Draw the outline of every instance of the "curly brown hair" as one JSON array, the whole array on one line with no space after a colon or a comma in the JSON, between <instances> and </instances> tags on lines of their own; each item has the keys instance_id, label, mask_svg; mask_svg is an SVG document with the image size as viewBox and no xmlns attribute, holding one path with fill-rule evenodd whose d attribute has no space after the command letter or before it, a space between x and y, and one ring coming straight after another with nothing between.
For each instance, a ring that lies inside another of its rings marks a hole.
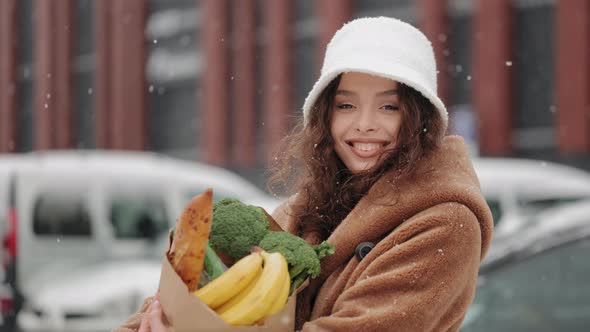
<instances>
[{"instance_id":1,"label":"curly brown hair","mask_svg":"<svg viewBox=\"0 0 590 332\"><path fill-rule=\"evenodd\" d=\"M334 142L330 132L330 122L335 94L342 76L338 76L324 90L317 100L309 115L307 126L300 119L290 135L286 136L275 152L271 164L272 177L269 182L269 190L274 193L290 194L301 193L305 199L298 200L292 207L293 217L300 221L299 235L311 232L317 232L325 239L346 216L375 182L387 172L393 169L397 171L397 176L406 176L412 173L413 167L422 157L439 146L444 135L445 130L441 116L430 101L414 89L404 84L399 84L398 92L402 117L402 124L398 136L396 148L384 152L375 166L368 170L352 174L338 157L334 149Z\"/></svg>"}]
</instances>

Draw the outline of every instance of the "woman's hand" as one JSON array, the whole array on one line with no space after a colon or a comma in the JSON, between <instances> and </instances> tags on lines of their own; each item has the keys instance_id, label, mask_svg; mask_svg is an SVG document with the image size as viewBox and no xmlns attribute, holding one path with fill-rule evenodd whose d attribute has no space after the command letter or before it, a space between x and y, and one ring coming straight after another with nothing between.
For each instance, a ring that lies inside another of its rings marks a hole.
<instances>
[{"instance_id":1,"label":"woman's hand","mask_svg":"<svg viewBox=\"0 0 590 332\"><path fill-rule=\"evenodd\" d=\"M138 332L171 332L173 331L168 325L163 313L159 299L159 293L158 293L143 316Z\"/></svg>"}]
</instances>

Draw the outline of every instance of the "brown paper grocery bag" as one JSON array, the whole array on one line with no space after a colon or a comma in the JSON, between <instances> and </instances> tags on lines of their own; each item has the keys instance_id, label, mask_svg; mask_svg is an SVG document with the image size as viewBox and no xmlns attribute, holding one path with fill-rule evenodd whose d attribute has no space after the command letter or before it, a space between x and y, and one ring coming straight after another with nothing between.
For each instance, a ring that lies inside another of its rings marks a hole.
<instances>
[{"instance_id":1,"label":"brown paper grocery bag","mask_svg":"<svg viewBox=\"0 0 590 332\"><path fill-rule=\"evenodd\" d=\"M233 332L255 332L259 331L270 332L293 332L295 323L296 294L302 290L309 284L309 280L305 281L289 298L284 308L278 313L268 318L262 326L231 326L227 324L211 309L188 291L187 287L175 271L169 261L166 254L163 258L159 289L162 306L166 317L176 332L210 331ZM271 231L283 231L277 222L265 210L261 208L269 220ZM167 249L169 250L172 239L172 234L170 234Z\"/></svg>"},{"instance_id":2,"label":"brown paper grocery bag","mask_svg":"<svg viewBox=\"0 0 590 332\"><path fill-rule=\"evenodd\" d=\"M163 257L162 268L160 282L160 299L165 315L176 332L209 331L236 332L253 332L257 331L278 332L294 332L295 308L296 296L292 295L289 299L285 307L278 313L268 318L263 326L231 326L227 324L212 310L195 296L188 292L187 288L183 282L173 269L167 257Z\"/></svg>"}]
</instances>

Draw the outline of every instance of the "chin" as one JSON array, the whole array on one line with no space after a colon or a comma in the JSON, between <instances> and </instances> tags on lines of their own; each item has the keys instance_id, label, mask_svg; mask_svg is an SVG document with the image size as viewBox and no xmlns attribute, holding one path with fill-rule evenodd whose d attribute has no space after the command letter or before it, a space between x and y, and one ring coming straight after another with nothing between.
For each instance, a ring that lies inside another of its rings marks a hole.
<instances>
[{"instance_id":1,"label":"chin","mask_svg":"<svg viewBox=\"0 0 590 332\"><path fill-rule=\"evenodd\" d=\"M371 169L377 164L375 163L377 162L373 161L369 163L356 163L350 167L348 167L352 174L353 173L358 173L370 170Z\"/></svg>"}]
</instances>

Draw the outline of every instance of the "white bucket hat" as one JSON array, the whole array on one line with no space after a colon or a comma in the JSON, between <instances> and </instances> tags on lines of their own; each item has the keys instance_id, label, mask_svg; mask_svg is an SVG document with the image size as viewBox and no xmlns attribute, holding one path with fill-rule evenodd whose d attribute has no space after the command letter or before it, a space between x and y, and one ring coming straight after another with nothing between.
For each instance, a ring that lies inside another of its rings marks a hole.
<instances>
[{"instance_id":1,"label":"white bucket hat","mask_svg":"<svg viewBox=\"0 0 590 332\"><path fill-rule=\"evenodd\" d=\"M386 17L362 18L351 21L338 30L328 44L320 76L305 100L303 107L305 125L307 125L308 119L316 100L329 83L340 74L347 72L361 72L391 79L405 84L413 88L429 99L441 115L445 131L447 126L448 118L446 107L437 95L436 64L433 50L430 42L423 33L411 25L400 20Z\"/></svg>"}]
</instances>

